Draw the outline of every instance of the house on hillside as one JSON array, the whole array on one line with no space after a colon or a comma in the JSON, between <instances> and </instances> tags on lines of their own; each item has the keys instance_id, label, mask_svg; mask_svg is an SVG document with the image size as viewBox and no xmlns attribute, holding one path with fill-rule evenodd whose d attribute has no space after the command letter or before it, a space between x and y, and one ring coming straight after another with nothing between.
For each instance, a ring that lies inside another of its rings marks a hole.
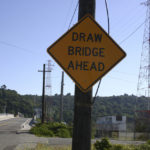
<instances>
[{"instance_id":1,"label":"house on hillside","mask_svg":"<svg viewBox=\"0 0 150 150\"><path fill-rule=\"evenodd\" d=\"M106 116L102 117L99 117L96 122L96 136L99 137L106 136L110 136L111 138L112 134L113 133L126 132L126 116Z\"/></svg>"}]
</instances>

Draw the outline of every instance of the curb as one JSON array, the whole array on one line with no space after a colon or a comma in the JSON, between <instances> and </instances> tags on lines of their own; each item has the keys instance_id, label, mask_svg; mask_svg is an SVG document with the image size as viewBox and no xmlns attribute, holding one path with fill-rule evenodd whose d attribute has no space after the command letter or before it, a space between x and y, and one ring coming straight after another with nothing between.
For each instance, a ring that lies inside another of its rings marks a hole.
<instances>
[{"instance_id":1,"label":"curb","mask_svg":"<svg viewBox=\"0 0 150 150\"><path fill-rule=\"evenodd\" d=\"M16 131L16 134L23 133L29 133L30 129L31 129L31 125L30 124L32 121L32 119L27 119L22 125L21 123L20 129Z\"/></svg>"},{"instance_id":2,"label":"curb","mask_svg":"<svg viewBox=\"0 0 150 150\"><path fill-rule=\"evenodd\" d=\"M33 119L28 119L22 124L21 125L21 130L24 130L24 128L28 128L26 127L31 126L29 125L32 120Z\"/></svg>"}]
</instances>

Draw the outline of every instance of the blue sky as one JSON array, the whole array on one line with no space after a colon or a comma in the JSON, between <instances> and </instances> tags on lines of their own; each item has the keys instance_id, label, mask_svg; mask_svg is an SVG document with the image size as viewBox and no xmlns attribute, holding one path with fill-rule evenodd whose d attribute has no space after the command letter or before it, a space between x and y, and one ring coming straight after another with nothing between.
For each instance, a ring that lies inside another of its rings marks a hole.
<instances>
[{"instance_id":1,"label":"blue sky","mask_svg":"<svg viewBox=\"0 0 150 150\"><path fill-rule=\"evenodd\" d=\"M42 91L42 74L37 71L42 68L44 63L47 63L50 58L54 66L51 74L52 94L60 93L61 74L62 70L47 53L46 49L62 35L67 31L72 16L78 0L56 0L52 1L48 0L12 0L0 0L0 21L1 19L0 29L0 85L4 84L10 89L16 90L19 94L36 94L41 95ZM141 54L144 30L144 25L133 35L122 43L120 42L123 40L135 30L139 25L143 23L146 17L146 7L140 4L144 0L107 0L109 9L110 19L110 35L124 50L127 54L127 57L107 74L107 75L103 77L98 96L106 96L128 94L136 94L137 85ZM107 20L104 0L96 0L96 16L95 20L107 31ZM70 78L65 74L64 94L70 93L74 95L74 84ZM78 10L73 19L71 26L78 22L77 21ZM93 94L95 94L96 84L94 87Z\"/></svg>"}]
</instances>

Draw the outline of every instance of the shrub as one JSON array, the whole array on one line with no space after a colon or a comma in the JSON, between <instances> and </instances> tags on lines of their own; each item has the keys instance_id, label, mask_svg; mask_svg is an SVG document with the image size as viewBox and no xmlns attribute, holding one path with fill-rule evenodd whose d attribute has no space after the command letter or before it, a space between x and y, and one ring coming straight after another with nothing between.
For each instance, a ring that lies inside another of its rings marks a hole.
<instances>
[{"instance_id":1,"label":"shrub","mask_svg":"<svg viewBox=\"0 0 150 150\"><path fill-rule=\"evenodd\" d=\"M107 138L102 138L102 140L100 141L96 141L96 144L95 142L94 146L96 150L109 150L112 146Z\"/></svg>"},{"instance_id":2,"label":"shrub","mask_svg":"<svg viewBox=\"0 0 150 150\"><path fill-rule=\"evenodd\" d=\"M56 133L57 135L58 130L61 129L67 129L68 128L67 125L66 125L62 123L59 123L55 122L53 123L49 123L48 125L48 129L53 131L55 135Z\"/></svg>"},{"instance_id":3,"label":"shrub","mask_svg":"<svg viewBox=\"0 0 150 150\"><path fill-rule=\"evenodd\" d=\"M43 126L37 127L36 126L34 127L30 130L31 132L32 133L38 136L40 136L53 137L54 136L53 132L51 130L47 130L49 129L45 126Z\"/></svg>"},{"instance_id":4,"label":"shrub","mask_svg":"<svg viewBox=\"0 0 150 150\"><path fill-rule=\"evenodd\" d=\"M37 125L30 130L31 133L36 135L39 136L44 136L51 137L56 136L66 138L71 137L72 132L72 128L67 126L68 125L66 125L62 123L57 123L58 122L54 123L49 123L39 124L35 124Z\"/></svg>"},{"instance_id":5,"label":"shrub","mask_svg":"<svg viewBox=\"0 0 150 150\"><path fill-rule=\"evenodd\" d=\"M71 136L68 130L66 129L61 128L59 129L58 130L56 136L64 138L68 138L71 137Z\"/></svg>"}]
</instances>

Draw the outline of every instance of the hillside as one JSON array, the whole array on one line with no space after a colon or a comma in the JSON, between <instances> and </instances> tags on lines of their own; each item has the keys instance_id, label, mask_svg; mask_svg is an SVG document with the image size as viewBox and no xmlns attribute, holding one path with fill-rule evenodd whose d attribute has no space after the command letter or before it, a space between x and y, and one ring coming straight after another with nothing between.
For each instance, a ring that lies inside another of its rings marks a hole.
<instances>
[{"instance_id":1,"label":"hillside","mask_svg":"<svg viewBox=\"0 0 150 150\"><path fill-rule=\"evenodd\" d=\"M101 116L114 115L124 115L128 116L129 119L132 119L134 115L135 105L136 103L136 109L141 110L142 110L146 109L147 103L147 98L143 97L137 98L137 97L133 95L128 95L126 94L121 96L101 97L97 97L97 98L93 106L92 117L93 122L95 122L97 118L97 117ZM21 95L16 92L16 91L8 89L5 89L1 88L0 91L0 113L6 112L9 113L17 114L17 112L19 112L23 113L26 117L30 117L33 116L34 111L32 110L35 108L40 108L41 106L41 96L33 95ZM64 104L64 121L68 123L72 123L73 119L74 99L74 97L69 94L68 94L63 97ZM53 121L59 121L59 117L60 99L60 95L56 94L50 98L51 100L51 117ZM50 97L46 97L47 100Z\"/></svg>"}]
</instances>

